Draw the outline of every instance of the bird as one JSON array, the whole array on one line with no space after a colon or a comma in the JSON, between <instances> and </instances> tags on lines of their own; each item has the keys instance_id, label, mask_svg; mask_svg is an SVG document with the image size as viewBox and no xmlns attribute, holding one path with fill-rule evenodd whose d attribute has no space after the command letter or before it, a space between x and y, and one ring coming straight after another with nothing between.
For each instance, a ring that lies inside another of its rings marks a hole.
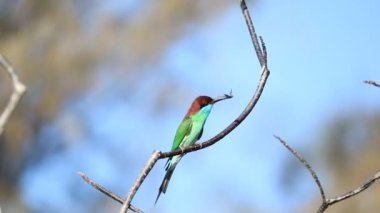
<instances>
[{"instance_id":1,"label":"bird","mask_svg":"<svg viewBox=\"0 0 380 213\"><path fill-rule=\"evenodd\" d=\"M191 105L177 129L173 142L171 149L171 152L180 148L185 148L193 145L196 141L200 139L203 133L203 129L206 121L212 109L214 104L218 102L233 97L231 92L230 95L226 95L213 98L206 96L199 96L193 101ZM166 192L169 182L176 167L180 161L184 154L173 156L167 159L165 166L166 173L165 175L161 185L160 185L158 194L155 203L156 204L161 194Z\"/></svg>"}]
</instances>

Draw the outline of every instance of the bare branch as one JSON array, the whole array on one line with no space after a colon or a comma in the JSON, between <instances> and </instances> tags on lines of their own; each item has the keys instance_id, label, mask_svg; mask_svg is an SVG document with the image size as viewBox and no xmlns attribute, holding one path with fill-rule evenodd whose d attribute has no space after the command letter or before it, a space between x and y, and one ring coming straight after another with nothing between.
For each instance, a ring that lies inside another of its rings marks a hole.
<instances>
[{"instance_id":1,"label":"bare branch","mask_svg":"<svg viewBox=\"0 0 380 213\"><path fill-rule=\"evenodd\" d=\"M321 197L323 202L325 202L326 198L325 193L323 189L322 185L316 173L311 166L305 159L303 156L302 156L295 150L289 145L288 145L286 141L275 135L273 136L280 141L298 160L302 163L312 176L318 187L320 192Z\"/></svg>"},{"instance_id":2,"label":"bare branch","mask_svg":"<svg viewBox=\"0 0 380 213\"><path fill-rule=\"evenodd\" d=\"M380 179L380 171L377 171L373 176L357 188L337 197L328 199L324 202L323 202L318 210L318 213L322 213L323 212L330 206L334 204L339 202L357 195L367 189Z\"/></svg>"},{"instance_id":3,"label":"bare branch","mask_svg":"<svg viewBox=\"0 0 380 213\"><path fill-rule=\"evenodd\" d=\"M100 185L91 179L85 174L82 172L78 172L78 173L83 179L84 180L96 189L103 193L114 200L122 204L126 201L125 200L112 192L111 192L104 187ZM144 213L139 209L137 208L132 205L131 204L129 208L134 212L140 213Z\"/></svg>"},{"instance_id":4,"label":"bare branch","mask_svg":"<svg viewBox=\"0 0 380 213\"><path fill-rule=\"evenodd\" d=\"M266 65L266 50L264 55L263 53L264 48L265 50L265 46L260 46L255 30L248 8L246 4L245 0L241 0L240 3L241 9L244 17L246 21L253 44L256 52L256 54L261 66L264 67L262 66ZM261 37L261 41L263 41Z\"/></svg>"},{"instance_id":5,"label":"bare branch","mask_svg":"<svg viewBox=\"0 0 380 213\"><path fill-rule=\"evenodd\" d=\"M79 175L88 183L95 188L103 193L109 197L110 197L116 201L122 204L124 203L124 199L120 197L112 192L108 191L108 190L91 179L84 173L82 172L78 172Z\"/></svg>"},{"instance_id":6,"label":"bare branch","mask_svg":"<svg viewBox=\"0 0 380 213\"><path fill-rule=\"evenodd\" d=\"M330 204L335 204L333 203L339 202L343 200L356 195L360 193L368 188L378 180L380 179L380 171L379 171L373 175L373 176L360 186L357 188L347 193L340 196L334 197L336 198L328 199L328 200Z\"/></svg>"},{"instance_id":7,"label":"bare branch","mask_svg":"<svg viewBox=\"0 0 380 213\"><path fill-rule=\"evenodd\" d=\"M256 105L260 98L270 73L267 67L267 54L265 45L261 37L261 47L257 38L252 21L250 17L249 12L244 0L241 0L241 6L242 12L246 21L257 56L261 66L261 77L258 85L254 94L252 98L241 114L228 126L221 132L212 138L204 142L197 144L195 144L189 147L169 152L165 152L155 151L151 156L147 162L139 176L130 190L128 194L127 198L124 202L120 212L123 213L127 212L128 208L132 208L130 204L134 196L141 185L157 161L160 159L166 158L177 155L195 151L205 148L214 144L219 141L236 128L250 113ZM229 95L225 95L226 98L232 98L231 92ZM101 190L104 194L104 190Z\"/></svg>"},{"instance_id":8,"label":"bare branch","mask_svg":"<svg viewBox=\"0 0 380 213\"><path fill-rule=\"evenodd\" d=\"M273 136L276 138L302 163L312 176L318 187L319 188L322 199L322 203L317 211L317 213L322 213L330 206L349 198L354 196L362 192L367 189L372 185L378 180L380 179L380 170L376 173L369 179L360 186L342 195L338 196L334 198L326 198L324 190L317 175L308 162L296 151L290 146L288 145L286 141L277 136Z\"/></svg>"},{"instance_id":9,"label":"bare branch","mask_svg":"<svg viewBox=\"0 0 380 213\"><path fill-rule=\"evenodd\" d=\"M120 213L126 213L128 209L134 196L141 185L159 158L161 153L162 152L155 150L157 151L154 151L144 167L141 172L139 176L136 180L134 184L131 188L129 192L126 200L123 204L122 209L121 207Z\"/></svg>"},{"instance_id":10,"label":"bare branch","mask_svg":"<svg viewBox=\"0 0 380 213\"><path fill-rule=\"evenodd\" d=\"M260 81L255 93L252 99L242 113L228 126L221 132L212 138L206 141L199 144L195 144L191 146L184 149L178 149L174 151L166 152L162 153L162 152L157 152L157 155L153 154L140 174L139 178L136 181L134 185L131 189L128 195L132 199L137 190L138 188L135 189L136 191L132 190L137 183L139 188L140 186L158 159L166 158L177 155L195 151L208 147L218 142L232 131L247 117L254 107L258 101L261 95L268 77L269 73L265 65L262 69L262 73ZM128 206L126 201L124 207ZM121 212L126 212L124 208ZM146 168L151 168L147 171Z\"/></svg>"},{"instance_id":11,"label":"bare branch","mask_svg":"<svg viewBox=\"0 0 380 213\"><path fill-rule=\"evenodd\" d=\"M262 38L261 37L261 42L262 46L260 46L252 21L250 17L249 12L244 0L241 0L241 6L242 12L246 21L251 37L257 56L262 68L261 73L261 78L254 94L251 100L241 114L228 126L221 132L212 138L204 142L197 144L191 146L184 149L179 149L174 151L162 153L160 152L155 152L148 161L146 165L134 185L129 192L127 200L124 204L120 212L126 212L127 208L138 188L142 183L158 159L166 158L177 155L195 151L205 148L214 144L219 141L227 135L232 131L248 116L255 106L260 98L270 72L267 68L267 63L266 65L267 57L266 48ZM228 98L232 98L232 94L230 94Z\"/></svg>"},{"instance_id":12,"label":"bare branch","mask_svg":"<svg viewBox=\"0 0 380 213\"><path fill-rule=\"evenodd\" d=\"M12 113L15 109L26 90L26 86L20 81L13 67L12 66L5 57L1 54L0 55L0 64L2 68L6 70L12 80L13 87L13 91L9 101L7 105L4 110L0 116L0 136L3 132L4 128L5 125L8 121Z\"/></svg>"},{"instance_id":13,"label":"bare branch","mask_svg":"<svg viewBox=\"0 0 380 213\"><path fill-rule=\"evenodd\" d=\"M379 85L376 81L372 80L365 80L364 83L370 84L377 87L380 87L380 83Z\"/></svg>"},{"instance_id":14,"label":"bare branch","mask_svg":"<svg viewBox=\"0 0 380 213\"><path fill-rule=\"evenodd\" d=\"M202 143L196 144L193 145L184 149L177 150L170 152L166 152L161 154L160 159L169 157L194 151L205 148L214 144L223 138L237 127L249 114L255 106L260 98L270 72L267 66L267 52L265 44L261 36L260 38L261 46L257 37L253 23L248 9L244 0L241 0L240 3L242 12L249 30L252 42L256 52L257 57L260 63L262 68L261 73L261 78L257 87L254 95L251 100L241 114L227 127L221 132L212 138Z\"/></svg>"},{"instance_id":15,"label":"bare branch","mask_svg":"<svg viewBox=\"0 0 380 213\"><path fill-rule=\"evenodd\" d=\"M202 149L203 149L212 145L219 141L227 135L237 127L249 114L253 109L259 100L266 83L266 81L269 75L269 71L266 68L266 66L262 66L262 73L260 81L255 93L253 97L241 114L228 126L221 132L212 138L204 142L195 144L186 148L182 149L178 149L174 151L166 152L162 153L159 158L160 159L195 151Z\"/></svg>"},{"instance_id":16,"label":"bare branch","mask_svg":"<svg viewBox=\"0 0 380 213\"><path fill-rule=\"evenodd\" d=\"M260 35L259 39L260 37L260 41L262 46L262 50L263 52L262 51L263 57L265 64L267 64L267 52L265 43L262 37Z\"/></svg>"}]
</instances>

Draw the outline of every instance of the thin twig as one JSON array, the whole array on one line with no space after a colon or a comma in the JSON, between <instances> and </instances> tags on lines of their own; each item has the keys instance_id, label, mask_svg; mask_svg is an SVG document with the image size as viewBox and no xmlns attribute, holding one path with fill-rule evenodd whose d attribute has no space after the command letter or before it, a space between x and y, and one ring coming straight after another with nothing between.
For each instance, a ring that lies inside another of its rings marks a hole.
<instances>
[{"instance_id":1,"label":"thin twig","mask_svg":"<svg viewBox=\"0 0 380 213\"><path fill-rule=\"evenodd\" d=\"M3 112L0 116L0 136L3 132L4 128L5 125L8 121L12 113L15 109L26 90L26 86L19 80L19 78L11 64L8 61L1 53L0 56L0 65L1 65L3 69L5 69L12 80L13 87L13 91L8 103Z\"/></svg>"},{"instance_id":2,"label":"thin twig","mask_svg":"<svg viewBox=\"0 0 380 213\"><path fill-rule=\"evenodd\" d=\"M116 201L122 204L124 203L124 199L117 195L112 192L111 192L91 179L84 173L82 172L78 172L79 175L88 183L95 188L103 193L109 197L110 197Z\"/></svg>"},{"instance_id":3,"label":"thin twig","mask_svg":"<svg viewBox=\"0 0 380 213\"><path fill-rule=\"evenodd\" d=\"M241 0L240 2L240 6L244 17L246 21L253 44L256 52L256 54L261 66L264 67L262 66L266 65L266 55L264 58L263 49L266 47L264 46L260 46L251 17L250 18L250 13L246 4L245 0ZM262 38L261 41L263 41Z\"/></svg>"},{"instance_id":4,"label":"thin twig","mask_svg":"<svg viewBox=\"0 0 380 213\"><path fill-rule=\"evenodd\" d=\"M263 55L264 63L267 64L267 52L265 43L262 37L260 35L259 38L261 43L262 49L263 53L262 51Z\"/></svg>"},{"instance_id":5,"label":"thin twig","mask_svg":"<svg viewBox=\"0 0 380 213\"><path fill-rule=\"evenodd\" d=\"M120 213L126 213L129 207L134 196L141 185L159 158L159 157L161 153L160 151L155 150L152 154L150 158L142 170L140 174L136 180L134 184L131 188L129 192L125 202L124 202L120 211Z\"/></svg>"},{"instance_id":6,"label":"thin twig","mask_svg":"<svg viewBox=\"0 0 380 213\"><path fill-rule=\"evenodd\" d=\"M376 81L372 80L365 80L364 83L370 84L377 87L380 87L380 83L379 85Z\"/></svg>"},{"instance_id":7,"label":"thin twig","mask_svg":"<svg viewBox=\"0 0 380 213\"><path fill-rule=\"evenodd\" d=\"M125 200L119 196L108 190L104 187L97 183L93 180L88 177L87 175L82 172L78 172L78 173L83 179L84 180L96 189L103 193L114 200L120 203L121 204L123 204ZM132 205L131 204L129 208L134 212L140 213L144 213L139 209L137 208Z\"/></svg>"},{"instance_id":8,"label":"thin twig","mask_svg":"<svg viewBox=\"0 0 380 213\"><path fill-rule=\"evenodd\" d=\"M361 185L355 189L352 190L342 195L338 196L334 198L327 199L326 202L322 203L320 207L317 212L320 213L324 212L328 207L334 204L349 198L354 196L362 192L367 189L377 181L380 179L380 171L378 171L369 179Z\"/></svg>"},{"instance_id":9,"label":"thin twig","mask_svg":"<svg viewBox=\"0 0 380 213\"><path fill-rule=\"evenodd\" d=\"M325 202L326 200L325 192L324 191L321 183L316 173L311 166L305 159L302 155L301 155L289 145L288 146L287 142L282 139L278 136L274 135L274 137L280 141L298 160L303 164L312 176L317 185L319 189L322 200L322 202Z\"/></svg>"}]
</instances>

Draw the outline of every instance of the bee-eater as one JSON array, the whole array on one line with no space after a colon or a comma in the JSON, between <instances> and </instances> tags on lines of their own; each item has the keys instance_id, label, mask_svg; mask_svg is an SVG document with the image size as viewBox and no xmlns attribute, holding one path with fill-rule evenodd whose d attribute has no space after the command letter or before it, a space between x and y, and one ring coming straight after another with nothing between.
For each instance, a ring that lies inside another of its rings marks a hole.
<instances>
[{"instance_id":1,"label":"bee-eater","mask_svg":"<svg viewBox=\"0 0 380 213\"><path fill-rule=\"evenodd\" d=\"M219 101L233 97L228 95L214 98L214 99L208 96L199 96L193 101L191 105L179 126L176 132L172 146L171 150L173 151L179 148L185 148L194 144L202 136L203 130L204 125L211 111L214 104ZM177 165L183 156L184 154L180 155L177 155L169 158L165 165L166 174L159 189L158 195L155 202L156 204L161 193L165 193L167 189L170 179Z\"/></svg>"}]
</instances>

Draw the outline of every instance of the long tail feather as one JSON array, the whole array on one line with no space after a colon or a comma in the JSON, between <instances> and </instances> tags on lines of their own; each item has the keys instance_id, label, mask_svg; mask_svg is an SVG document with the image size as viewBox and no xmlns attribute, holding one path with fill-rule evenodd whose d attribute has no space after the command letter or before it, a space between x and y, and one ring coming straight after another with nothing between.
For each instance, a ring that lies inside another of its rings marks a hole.
<instances>
[{"instance_id":1,"label":"long tail feather","mask_svg":"<svg viewBox=\"0 0 380 213\"><path fill-rule=\"evenodd\" d=\"M159 190L157 197L155 201L155 205L156 204L161 194L162 193L166 193L167 188L170 180L175 168L175 166L173 167L169 167L167 171L160 187Z\"/></svg>"},{"instance_id":2,"label":"long tail feather","mask_svg":"<svg viewBox=\"0 0 380 213\"><path fill-rule=\"evenodd\" d=\"M159 190L155 203L156 204L161 194L162 193L166 193L167 188L170 180L175 169L177 165L183 156L184 155L179 155L181 156L175 156L171 158L169 158L168 162L167 162L165 167L166 173L164 178L159 189Z\"/></svg>"}]
</instances>

